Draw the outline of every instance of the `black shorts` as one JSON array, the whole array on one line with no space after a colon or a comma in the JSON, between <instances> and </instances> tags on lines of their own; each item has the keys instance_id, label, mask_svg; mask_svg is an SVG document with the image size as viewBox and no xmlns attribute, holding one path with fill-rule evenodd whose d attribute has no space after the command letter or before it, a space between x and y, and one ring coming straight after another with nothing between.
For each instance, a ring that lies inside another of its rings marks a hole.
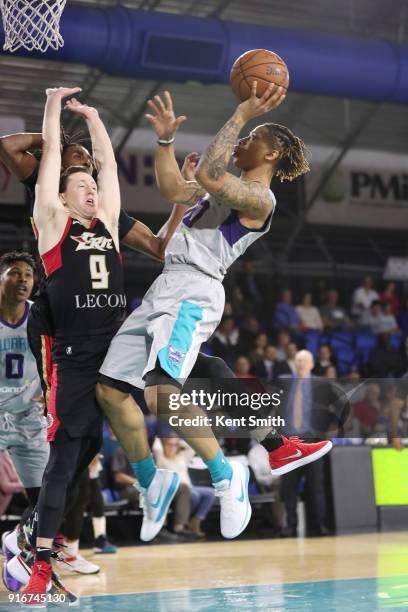
<instances>
[{"instance_id":1,"label":"black shorts","mask_svg":"<svg viewBox=\"0 0 408 612\"><path fill-rule=\"evenodd\" d=\"M28 341L32 352L36 360L37 368L46 405L48 404L49 394L51 385L52 365L52 350L54 334L54 329L52 320L52 316L47 297L44 293L36 298L30 310L27 323L27 331Z\"/></svg>"},{"instance_id":2,"label":"black shorts","mask_svg":"<svg viewBox=\"0 0 408 612\"><path fill-rule=\"evenodd\" d=\"M99 371L107 352L112 337L112 333L94 336L55 339L52 354L52 375L48 406L48 441L53 441L58 429L63 429L72 437L100 436L102 424L102 414L96 399L96 386L99 376Z\"/></svg>"}]
</instances>

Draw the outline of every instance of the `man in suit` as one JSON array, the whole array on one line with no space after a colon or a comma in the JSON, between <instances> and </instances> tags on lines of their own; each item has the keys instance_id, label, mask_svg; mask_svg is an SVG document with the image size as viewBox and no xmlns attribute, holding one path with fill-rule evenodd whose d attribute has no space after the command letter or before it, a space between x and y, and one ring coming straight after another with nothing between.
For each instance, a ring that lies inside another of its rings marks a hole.
<instances>
[{"instance_id":1,"label":"man in suit","mask_svg":"<svg viewBox=\"0 0 408 612\"><path fill-rule=\"evenodd\" d=\"M267 345L264 354L263 358L255 363L252 369L252 374L268 383L272 383L275 379L277 375L277 366L279 365L276 358L276 348L271 345Z\"/></svg>"},{"instance_id":2,"label":"man in suit","mask_svg":"<svg viewBox=\"0 0 408 612\"><path fill-rule=\"evenodd\" d=\"M331 435L337 435L349 413L349 402L344 392L329 379L315 377L311 375L314 363L312 354L306 350L301 350L295 356L295 375L280 377L276 382L283 391L281 395L282 399L278 412L285 420L285 435L295 435L301 437L307 442L325 439ZM326 500L323 460L320 459L283 476L281 482L281 492L286 511L287 526L282 530L282 537L296 537L298 520L297 513L298 488L300 479L304 475L306 504L308 519L308 534L316 536L328 534L325 524Z\"/></svg>"}]
</instances>

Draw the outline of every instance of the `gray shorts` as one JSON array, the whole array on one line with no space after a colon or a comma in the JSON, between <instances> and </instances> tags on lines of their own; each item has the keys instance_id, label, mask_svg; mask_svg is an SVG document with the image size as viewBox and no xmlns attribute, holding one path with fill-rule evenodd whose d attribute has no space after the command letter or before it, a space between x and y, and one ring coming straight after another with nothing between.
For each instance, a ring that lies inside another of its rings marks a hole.
<instances>
[{"instance_id":1,"label":"gray shorts","mask_svg":"<svg viewBox=\"0 0 408 612\"><path fill-rule=\"evenodd\" d=\"M49 451L49 445L47 441L47 427L46 418L41 414L39 405L35 404L26 411L18 413L10 413L0 410L0 453L8 450L21 481L26 488L40 487L44 471L48 461Z\"/></svg>"},{"instance_id":2,"label":"gray shorts","mask_svg":"<svg viewBox=\"0 0 408 612\"><path fill-rule=\"evenodd\" d=\"M203 274L178 269L174 271L164 271L155 281L145 295L141 305L131 313L113 339L101 369L102 374L114 379L126 382L138 388L144 388L143 376L155 368L157 359L160 365L173 379L183 382L189 375L195 363L201 344L209 338L217 327L222 317L225 299L224 288L219 281Z\"/></svg>"}]
</instances>

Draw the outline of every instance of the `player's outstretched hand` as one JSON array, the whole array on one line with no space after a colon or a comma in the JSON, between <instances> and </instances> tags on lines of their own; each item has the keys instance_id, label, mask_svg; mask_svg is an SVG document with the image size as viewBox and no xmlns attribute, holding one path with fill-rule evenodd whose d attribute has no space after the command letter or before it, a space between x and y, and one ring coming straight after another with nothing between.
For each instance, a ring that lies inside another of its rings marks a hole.
<instances>
[{"instance_id":1,"label":"player's outstretched hand","mask_svg":"<svg viewBox=\"0 0 408 612\"><path fill-rule=\"evenodd\" d=\"M200 155L196 152L192 152L187 155L184 160L183 165L181 169L181 173L183 177L186 181L195 181L195 171L199 161Z\"/></svg>"},{"instance_id":2,"label":"player's outstretched hand","mask_svg":"<svg viewBox=\"0 0 408 612\"><path fill-rule=\"evenodd\" d=\"M46 89L46 94L48 99L51 98L58 98L61 100L69 96L73 96L83 90L79 87L74 87L70 88L64 87L60 87L58 88L50 88Z\"/></svg>"},{"instance_id":3,"label":"player's outstretched hand","mask_svg":"<svg viewBox=\"0 0 408 612\"><path fill-rule=\"evenodd\" d=\"M273 83L270 84L261 97L257 97L257 80L252 83L251 93L250 97L239 105L237 110L245 121L249 121L249 120L264 114L270 112L279 106L284 100L286 96L285 90Z\"/></svg>"},{"instance_id":4,"label":"player's outstretched hand","mask_svg":"<svg viewBox=\"0 0 408 612\"><path fill-rule=\"evenodd\" d=\"M64 109L81 116L85 119L91 119L98 116L98 111L94 108L82 103L75 98L70 98L65 104Z\"/></svg>"},{"instance_id":5,"label":"player's outstretched hand","mask_svg":"<svg viewBox=\"0 0 408 612\"><path fill-rule=\"evenodd\" d=\"M154 96L154 100L150 99L147 103L152 114L145 114L146 118L152 126L159 139L168 140L173 138L178 128L187 118L186 116L182 116L176 117L173 108L172 98L169 92L165 91L163 95L164 100L158 95Z\"/></svg>"}]
</instances>

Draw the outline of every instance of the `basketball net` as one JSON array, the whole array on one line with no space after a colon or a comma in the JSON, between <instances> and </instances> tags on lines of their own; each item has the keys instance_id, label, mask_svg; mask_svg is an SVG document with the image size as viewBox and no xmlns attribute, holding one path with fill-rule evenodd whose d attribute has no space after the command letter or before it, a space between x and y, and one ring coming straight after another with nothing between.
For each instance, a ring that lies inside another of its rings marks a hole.
<instances>
[{"instance_id":1,"label":"basketball net","mask_svg":"<svg viewBox=\"0 0 408 612\"><path fill-rule=\"evenodd\" d=\"M37 51L44 52L50 47L56 51L65 44L59 30L60 19L67 0L0 0L0 5L4 27L5 39L3 50L13 52L22 47L30 51Z\"/></svg>"}]
</instances>

